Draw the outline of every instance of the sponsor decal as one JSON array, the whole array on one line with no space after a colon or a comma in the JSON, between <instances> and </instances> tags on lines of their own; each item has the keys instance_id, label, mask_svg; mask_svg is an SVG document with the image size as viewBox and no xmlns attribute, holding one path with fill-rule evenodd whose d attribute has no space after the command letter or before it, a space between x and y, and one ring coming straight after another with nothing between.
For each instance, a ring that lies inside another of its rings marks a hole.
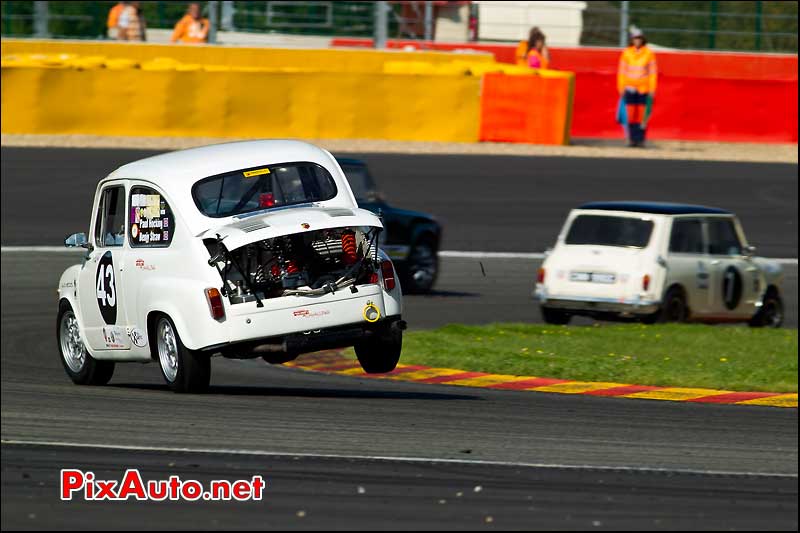
<instances>
[{"instance_id":1,"label":"sponsor decal","mask_svg":"<svg viewBox=\"0 0 800 533\"><path fill-rule=\"evenodd\" d=\"M299 310L293 311L293 316L302 318L313 317L325 316L330 314L330 310L323 310L311 311L307 309L301 309Z\"/></svg>"},{"instance_id":2,"label":"sponsor decal","mask_svg":"<svg viewBox=\"0 0 800 533\"><path fill-rule=\"evenodd\" d=\"M310 224L303 222L305 223L301 223L301 227L304 229L308 229L310 228Z\"/></svg>"},{"instance_id":3,"label":"sponsor decal","mask_svg":"<svg viewBox=\"0 0 800 533\"><path fill-rule=\"evenodd\" d=\"M106 349L125 349L129 348L128 339L125 329L119 326L107 326L102 328L102 331L105 343Z\"/></svg>"},{"instance_id":4,"label":"sponsor decal","mask_svg":"<svg viewBox=\"0 0 800 533\"><path fill-rule=\"evenodd\" d=\"M143 331L137 327L134 327L129 330L129 336L133 344L138 347L145 347L147 344L147 337Z\"/></svg>"},{"instance_id":5,"label":"sponsor decal","mask_svg":"<svg viewBox=\"0 0 800 533\"><path fill-rule=\"evenodd\" d=\"M263 169L259 169L248 171L243 172L243 177L248 178L261 175L269 174L270 170L267 168L261 168Z\"/></svg>"},{"instance_id":6,"label":"sponsor decal","mask_svg":"<svg viewBox=\"0 0 800 533\"><path fill-rule=\"evenodd\" d=\"M135 260L135 267L142 270L146 270L151 271L156 269L155 265L149 264L146 263L143 259L139 258Z\"/></svg>"}]
</instances>

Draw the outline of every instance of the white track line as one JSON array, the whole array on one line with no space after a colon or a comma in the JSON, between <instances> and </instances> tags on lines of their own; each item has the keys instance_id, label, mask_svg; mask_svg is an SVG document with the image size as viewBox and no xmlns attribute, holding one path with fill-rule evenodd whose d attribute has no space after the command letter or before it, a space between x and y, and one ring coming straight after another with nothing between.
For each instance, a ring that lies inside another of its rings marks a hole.
<instances>
[{"instance_id":1,"label":"white track line","mask_svg":"<svg viewBox=\"0 0 800 533\"><path fill-rule=\"evenodd\" d=\"M421 463L440 463L483 466L520 467L550 469L583 470L593 470L636 473L666 473L700 475L761 477L798 479L798 474L759 472L743 472L687 469L673 469L652 467L576 465L479 460L409 457L381 456L346 454L324 454L281 452L254 450L208 448L193 448L125 445L68 442L62 441L43 441L8 439L2 439L1 443L11 445L33 445L57 447L85 448L153 452L239 455L248 456L275 457L292 457L355 460L366 460L388 462Z\"/></svg>"},{"instance_id":2,"label":"white track line","mask_svg":"<svg viewBox=\"0 0 800 533\"><path fill-rule=\"evenodd\" d=\"M444 250L438 252L439 257L446 258L494 259L523 259L540 260L545 257L545 253L506 252L461 251ZM35 253L78 253L83 251L82 249L68 248L60 246L1 246L0 252L5 253L18 253L22 252ZM771 258L771 260L780 264L798 266L798 258Z\"/></svg>"}]
</instances>

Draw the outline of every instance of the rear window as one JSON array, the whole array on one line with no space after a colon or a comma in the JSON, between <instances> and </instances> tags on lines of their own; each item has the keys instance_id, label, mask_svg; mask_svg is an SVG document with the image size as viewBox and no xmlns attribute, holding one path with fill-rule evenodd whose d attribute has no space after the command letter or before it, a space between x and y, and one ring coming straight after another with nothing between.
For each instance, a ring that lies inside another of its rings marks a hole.
<instances>
[{"instance_id":1,"label":"rear window","mask_svg":"<svg viewBox=\"0 0 800 533\"><path fill-rule=\"evenodd\" d=\"M572 222L565 240L566 245L590 245L613 246L636 248L643 248L647 246L653 227L653 222L635 218L595 215L578 215Z\"/></svg>"},{"instance_id":2,"label":"rear window","mask_svg":"<svg viewBox=\"0 0 800 533\"><path fill-rule=\"evenodd\" d=\"M193 187L193 198L199 210L205 215L211 217L226 217L276 207L328 200L336 196L337 191L335 183L329 172L321 166L313 163L292 163L288 164L254 167L214 176L200 181Z\"/></svg>"}]
</instances>

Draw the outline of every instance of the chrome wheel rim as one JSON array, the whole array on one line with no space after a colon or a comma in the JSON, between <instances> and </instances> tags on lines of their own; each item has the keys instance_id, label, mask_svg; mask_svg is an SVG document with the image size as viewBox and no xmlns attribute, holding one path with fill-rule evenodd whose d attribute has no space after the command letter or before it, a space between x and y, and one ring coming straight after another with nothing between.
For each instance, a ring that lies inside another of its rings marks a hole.
<instances>
[{"instance_id":1,"label":"chrome wheel rim","mask_svg":"<svg viewBox=\"0 0 800 533\"><path fill-rule=\"evenodd\" d=\"M430 246L426 245L420 245L415 247L410 261L410 266L411 276L417 286L423 288L429 287L434 281L436 274L436 254Z\"/></svg>"},{"instance_id":2,"label":"chrome wheel rim","mask_svg":"<svg viewBox=\"0 0 800 533\"><path fill-rule=\"evenodd\" d=\"M62 357L67 365L73 372L78 373L82 370L86 362L87 352L82 340L81 341L77 320L72 310L64 313L61 320L59 331L59 335Z\"/></svg>"},{"instance_id":3,"label":"chrome wheel rim","mask_svg":"<svg viewBox=\"0 0 800 533\"><path fill-rule=\"evenodd\" d=\"M174 330L168 320L162 318L157 325L157 345L160 363L163 372L166 378L170 382L174 382L178 372L178 356L177 343Z\"/></svg>"}]
</instances>

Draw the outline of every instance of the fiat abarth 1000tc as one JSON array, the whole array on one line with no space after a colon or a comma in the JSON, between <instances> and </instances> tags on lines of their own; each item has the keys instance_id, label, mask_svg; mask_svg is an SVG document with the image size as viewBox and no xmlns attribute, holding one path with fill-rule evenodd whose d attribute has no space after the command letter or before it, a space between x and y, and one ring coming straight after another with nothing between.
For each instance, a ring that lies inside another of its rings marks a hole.
<instances>
[{"instance_id":1,"label":"fiat abarth 1000tc","mask_svg":"<svg viewBox=\"0 0 800 533\"><path fill-rule=\"evenodd\" d=\"M177 392L200 391L209 386L211 355L239 358L259 357L278 365L310 351L353 346L362 368L371 374L393 371L400 357L403 330L401 289L393 264L377 243L383 226L379 216L359 208L341 168L329 152L300 141L265 140L228 143L167 153L124 165L98 183L88 232L68 236L65 245L86 247L84 261L65 270L59 282L58 345L67 375L77 384L104 384L110 379L117 361L158 361L168 386Z\"/></svg>"},{"instance_id":2,"label":"fiat abarth 1000tc","mask_svg":"<svg viewBox=\"0 0 800 533\"><path fill-rule=\"evenodd\" d=\"M539 271L534 296L540 301L543 318L548 323L566 324L574 314L604 318L637 318L646 322L667 321L694 321L713 322L742 321L754 326L780 326L783 319L781 284L783 276L780 263L755 256L755 249L748 244L738 219L729 211L711 207L678 204L643 202L596 202L583 205L570 213L553 249L548 253Z\"/></svg>"}]
</instances>

